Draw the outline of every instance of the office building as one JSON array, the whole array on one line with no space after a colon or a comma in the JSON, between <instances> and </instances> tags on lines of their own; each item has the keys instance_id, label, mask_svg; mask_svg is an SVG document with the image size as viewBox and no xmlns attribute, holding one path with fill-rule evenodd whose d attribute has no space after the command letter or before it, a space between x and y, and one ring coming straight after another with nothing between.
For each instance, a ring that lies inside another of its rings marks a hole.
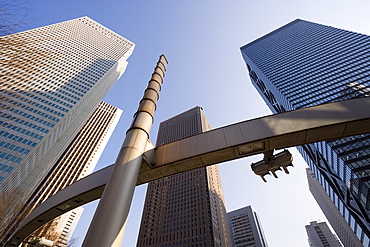
<instances>
[{"instance_id":1,"label":"office building","mask_svg":"<svg viewBox=\"0 0 370 247\"><path fill-rule=\"evenodd\" d=\"M54 242L54 246L59 247L66 247L74 244L70 242L73 241L72 236L73 233L82 214L84 210L83 206L72 210L64 214L59 217L58 218L56 229L54 229L54 230L58 237Z\"/></svg>"},{"instance_id":2,"label":"office building","mask_svg":"<svg viewBox=\"0 0 370 247\"><path fill-rule=\"evenodd\" d=\"M17 221L10 225L4 235L10 234L22 221L27 215L46 200L61 190L80 179L92 173L102 153L122 114L122 110L105 102L101 102L89 118L84 124L47 176L45 177L40 185L34 192L28 201L27 205L17 217ZM74 229L72 226L76 224L82 212L82 208L77 208L48 223L31 235L35 237L44 237L50 240L58 242L58 246L66 246L72 235ZM53 239L49 239L51 235Z\"/></svg>"},{"instance_id":3,"label":"office building","mask_svg":"<svg viewBox=\"0 0 370 247\"><path fill-rule=\"evenodd\" d=\"M84 209L83 207L78 207L62 215L47 223L42 227L41 227L36 231L31 234L25 241L27 243L23 243L19 246L26 247L31 247L37 245L34 243L43 239L53 243L53 247L62 247L73 246L73 243L76 239L71 238L77 224Z\"/></svg>"},{"instance_id":4,"label":"office building","mask_svg":"<svg viewBox=\"0 0 370 247\"><path fill-rule=\"evenodd\" d=\"M369 96L370 76L369 70L370 58L370 37L365 35L332 27L297 19L254 41L240 48L246 64L252 83L270 108L275 113L307 107L329 102ZM369 225L370 221L369 167L370 161L370 140L369 135L360 135L332 141L325 141L313 144L297 147L320 183L363 245L369 246L370 229Z\"/></svg>"},{"instance_id":5,"label":"office building","mask_svg":"<svg viewBox=\"0 0 370 247\"><path fill-rule=\"evenodd\" d=\"M267 241L264 234L260 219L257 213L251 206L247 206L227 213L228 218L230 223L234 247L242 247L246 246L251 247L268 247Z\"/></svg>"},{"instance_id":6,"label":"office building","mask_svg":"<svg viewBox=\"0 0 370 247\"><path fill-rule=\"evenodd\" d=\"M134 49L134 44L98 23L87 17L83 17L6 36L0 37L3 46L1 47L2 59L1 67L3 84L0 93L1 102L0 109L0 191L8 191L16 188L27 197L33 192L60 157L88 117L125 70L128 58Z\"/></svg>"},{"instance_id":7,"label":"office building","mask_svg":"<svg viewBox=\"0 0 370 247\"><path fill-rule=\"evenodd\" d=\"M311 247L343 247L335 236L330 230L328 226L325 222L321 222L313 221L314 222L310 222L310 224L305 226L308 237L309 245ZM356 245L352 245L350 246L354 246Z\"/></svg>"},{"instance_id":8,"label":"office building","mask_svg":"<svg viewBox=\"0 0 370 247\"><path fill-rule=\"evenodd\" d=\"M154 181L149 183L141 222L137 245L141 247L148 246L161 246L165 247L176 246L233 246L230 237L230 230L225 208L224 200L218 166L214 165L207 167L188 171ZM159 146L201 133L210 130L211 126L205 116L201 107L195 107L163 122L160 125L156 145Z\"/></svg>"},{"instance_id":9,"label":"office building","mask_svg":"<svg viewBox=\"0 0 370 247\"><path fill-rule=\"evenodd\" d=\"M341 242L345 246L361 246L362 244L348 224L331 199L313 173L310 168L306 168L307 179L308 181L309 189L316 201L325 215L330 224L336 233Z\"/></svg>"}]
</instances>

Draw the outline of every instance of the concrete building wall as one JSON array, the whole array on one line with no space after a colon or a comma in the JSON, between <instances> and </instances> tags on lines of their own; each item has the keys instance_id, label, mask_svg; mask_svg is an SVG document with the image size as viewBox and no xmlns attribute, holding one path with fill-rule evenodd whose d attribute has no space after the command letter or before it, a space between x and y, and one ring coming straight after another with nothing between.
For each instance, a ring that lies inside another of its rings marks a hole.
<instances>
[{"instance_id":1,"label":"concrete building wall","mask_svg":"<svg viewBox=\"0 0 370 247\"><path fill-rule=\"evenodd\" d=\"M342 246L339 241L338 241L325 222L320 222L314 221L309 223L311 224L305 226L308 237L309 242L311 247L340 247ZM349 245L352 246L356 246L356 245ZM357 246L361 246L362 245L358 245Z\"/></svg>"},{"instance_id":2,"label":"concrete building wall","mask_svg":"<svg viewBox=\"0 0 370 247\"><path fill-rule=\"evenodd\" d=\"M161 179L149 183L143 212L137 246L232 246L230 241L229 230L226 218L226 214L221 184L217 165L207 168L201 168L185 172ZM204 115L200 107L195 107L161 123L157 139L157 146L195 135L211 129L210 125Z\"/></svg>"},{"instance_id":3,"label":"concrete building wall","mask_svg":"<svg viewBox=\"0 0 370 247\"><path fill-rule=\"evenodd\" d=\"M92 173L106 145L122 114L122 110L105 102L102 101L84 124L66 150L49 173L34 192L28 202L27 207L22 210L15 221L8 228L4 236L11 233L22 221L29 213L46 200L61 190L82 178ZM54 242L57 238L60 246L66 245L74 230L71 226L77 224L79 217L75 216L82 214L82 209L79 208L66 213L55 220L47 224L33 234L34 237L46 237L52 233ZM73 224L67 222L74 220Z\"/></svg>"},{"instance_id":4,"label":"concrete building wall","mask_svg":"<svg viewBox=\"0 0 370 247\"><path fill-rule=\"evenodd\" d=\"M251 206L247 206L227 213L231 228L234 246L237 247L243 247L247 246L254 247L268 247L267 241L264 234L261 222L257 213Z\"/></svg>"}]
</instances>

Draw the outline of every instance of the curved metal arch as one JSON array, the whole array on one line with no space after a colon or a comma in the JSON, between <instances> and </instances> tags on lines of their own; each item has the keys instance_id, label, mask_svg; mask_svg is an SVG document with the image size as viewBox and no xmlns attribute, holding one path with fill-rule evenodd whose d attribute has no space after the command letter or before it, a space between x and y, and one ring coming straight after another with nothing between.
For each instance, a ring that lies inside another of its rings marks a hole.
<instances>
[{"instance_id":1,"label":"curved metal arch","mask_svg":"<svg viewBox=\"0 0 370 247\"><path fill-rule=\"evenodd\" d=\"M138 185L181 172L256 154L275 149L279 149L321 141L337 139L349 136L370 133L370 97L326 104L268 116L238 123L216 129L155 148L149 145L142 164L137 184ZM18 246L21 241L43 224L72 209L100 198L106 183L113 169L111 165L88 176L67 187L50 198L32 212L21 224L5 246Z\"/></svg>"}]
</instances>

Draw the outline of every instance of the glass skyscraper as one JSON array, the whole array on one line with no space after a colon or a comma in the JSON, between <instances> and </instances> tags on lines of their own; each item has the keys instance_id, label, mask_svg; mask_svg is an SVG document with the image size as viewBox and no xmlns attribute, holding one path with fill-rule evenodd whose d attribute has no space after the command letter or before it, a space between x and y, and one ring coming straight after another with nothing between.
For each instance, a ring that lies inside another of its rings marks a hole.
<instances>
[{"instance_id":1,"label":"glass skyscraper","mask_svg":"<svg viewBox=\"0 0 370 247\"><path fill-rule=\"evenodd\" d=\"M88 117L125 70L128 58L134 49L134 44L126 39L87 17L79 18L27 31L0 37L1 62L0 67L2 82L0 90L0 192L17 188L27 195L31 194L57 161Z\"/></svg>"},{"instance_id":2,"label":"glass skyscraper","mask_svg":"<svg viewBox=\"0 0 370 247\"><path fill-rule=\"evenodd\" d=\"M344 100L360 97L370 96L370 37L365 35L332 27L297 19L254 41L240 48L246 64L252 83L270 108L275 113L282 112L329 102ZM332 141L326 141L298 147L300 152L329 196L364 246L369 246L370 228L370 196L369 192L370 180L370 135L359 135Z\"/></svg>"}]
</instances>

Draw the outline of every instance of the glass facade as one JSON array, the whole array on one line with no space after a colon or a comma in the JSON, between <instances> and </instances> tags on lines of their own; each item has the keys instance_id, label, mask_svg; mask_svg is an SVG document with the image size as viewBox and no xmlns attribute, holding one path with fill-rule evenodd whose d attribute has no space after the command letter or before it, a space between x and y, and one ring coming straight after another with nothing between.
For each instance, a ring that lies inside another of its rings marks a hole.
<instances>
[{"instance_id":1,"label":"glass facade","mask_svg":"<svg viewBox=\"0 0 370 247\"><path fill-rule=\"evenodd\" d=\"M329 102L369 96L370 92L370 36L298 19L242 47L241 52L246 63L252 83L274 113L282 112ZM333 141L326 141L298 147L298 149L307 162L326 191L362 243L368 243L370 235L370 196L369 192L370 182L370 135L360 135Z\"/></svg>"},{"instance_id":2,"label":"glass facade","mask_svg":"<svg viewBox=\"0 0 370 247\"><path fill-rule=\"evenodd\" d=\"M0 71L2 78L0 93L0 191L18 188L25 190L32 191L51 168L81 126L125 70L127 64L126 60L131 54L134 48L134 44L87 17L83 17L35 29L0 37L2 60Z\"/></svg>"}]
</instances>

